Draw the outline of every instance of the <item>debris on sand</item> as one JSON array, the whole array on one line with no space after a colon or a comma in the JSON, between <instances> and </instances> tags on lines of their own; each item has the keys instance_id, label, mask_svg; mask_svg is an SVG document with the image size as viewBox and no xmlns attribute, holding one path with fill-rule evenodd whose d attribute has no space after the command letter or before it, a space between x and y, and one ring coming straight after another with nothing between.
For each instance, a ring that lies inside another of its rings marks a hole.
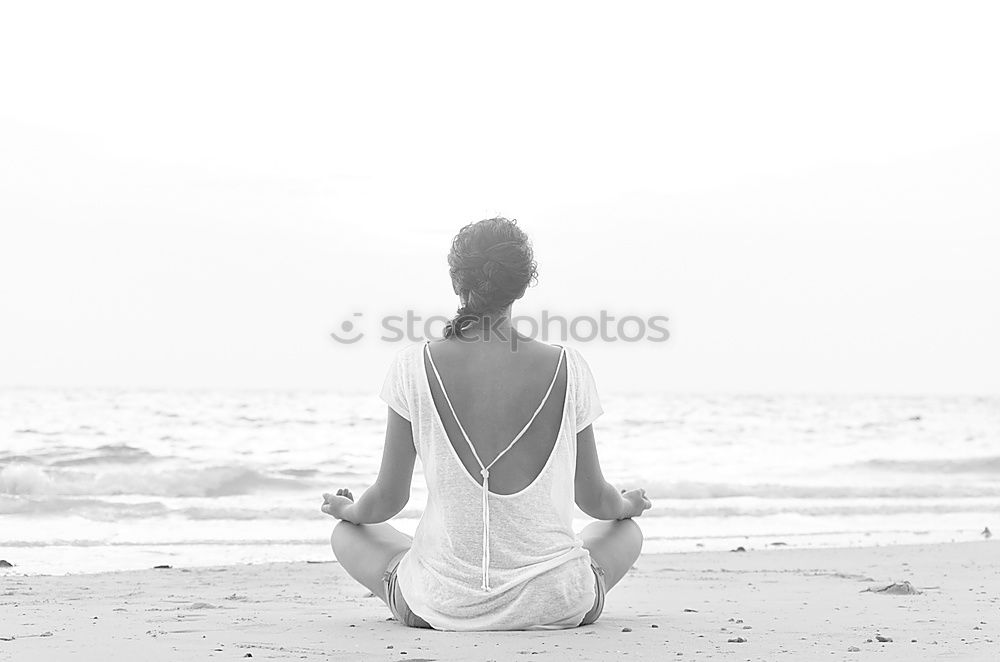
<instances>
[{"instance_id":1,"label":"debris on sand","mask_svg":"<svg viewBox=\"0 0 1000 662\"><path fill-rule=\"evenodd\" d=\"M682 610L687 613L697 613L697 610L689 608L686 608Z\"/></svg>"},{"instance_id":2,"label":"debris on sand","mask_svg":"<svg viewBox=\"0 0 1000 662\"><path fill-rule=\"evenodd\" d=\"M159 565L153 566L153 569L170 569L173 567L170 565L162 564L164 565Z\"/></svg>"},{"instance_id":3,"label":"debris on sand","mask_svg":"<svg viewBox=\"0 0 1000 662\"><path fill-rule=\"evenodd\" d=\"M632 632L632 628L628 627L623 627L621 631L624 633Z\"/></svg>"},{"instance_id":4,"label":"debris on sand","mask_svg":"<svg viewBox=\"0 0 1000 662\"><path fill-rule=\"evenodd\" d=\"M861 650L859 647L855 646L851 646L846 650L849 652L860 652Z\"/></svg>"},{"instance_id":5,"label":"debris on sand","mask_svg":"<svg viewBox=\"0 0 1000 662\"><path fill-rule=\"evenodd\" d=\"M728 643L746 643L747 641L745 638L741 637L735 637L737 638L732 638L727 640Z\"/></svg>"},{"instance_id":6,"label":"debris on sand","mask_svg":"<svg viewBox=\"0 0 1000 662\"><path fill-rule=\"evenodd\" d=\"M875 638L877 642L886 643L894 641L891 637L887 637L880 634L876 634Z\"/></svg>"},{"instance_id":7,"label":"debris on sand","mask_svg":"<svg viewBox=\"0 0 1000 662\"><path fill-rule=\"evenodd\" d=\"M738 546L738 547L730 551L735 552L746 552L747 550L742 546Z\"/></svg>"},{"instance_id":8,"label":"debris on sand","mask_svg":"<svg viewBox=\"0 0 1000 662\"><path fill-rule=\"evenodd\" d=\"M868 592L892 595L913 595L922 593L911 585L910 581L902 581L886 585L874 586L864 589L860 592Z\"/></svg>"}]
</instances>

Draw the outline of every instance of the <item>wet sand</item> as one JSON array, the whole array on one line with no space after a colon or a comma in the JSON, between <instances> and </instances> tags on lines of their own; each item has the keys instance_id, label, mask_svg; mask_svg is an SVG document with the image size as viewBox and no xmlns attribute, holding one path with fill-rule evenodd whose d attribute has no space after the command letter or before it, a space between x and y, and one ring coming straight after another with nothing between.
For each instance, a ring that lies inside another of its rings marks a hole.
<instances>
[{"instance_id":1,"label":"wet sand","mask_svg":"<svg viewBox=\"0 0 1000 662\"><path fill-rule=\"evenodd\" d=\"M630 575L609 594L603 617L593 626L558 632L455 633L408 629L391 620L384 604L351 581L336 563L271 564L57 576L19 576L16 567L0 569L0 659L17 661L138 659L145 660L408 660L609 660L627 656L642 660L868 660L1000 660L1000 543L987 542L841 549L779 549L644 555ZM866 591L909 580L917 594Z\"/></svg>"}]
</instances>

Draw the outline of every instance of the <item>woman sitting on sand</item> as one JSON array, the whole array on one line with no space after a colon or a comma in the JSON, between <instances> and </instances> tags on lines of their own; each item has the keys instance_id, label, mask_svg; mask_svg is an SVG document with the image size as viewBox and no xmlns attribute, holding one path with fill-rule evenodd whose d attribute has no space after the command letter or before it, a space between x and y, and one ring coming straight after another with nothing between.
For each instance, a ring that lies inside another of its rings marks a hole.
<instances>
[{"instance_id":1,"label":"woman sitting on sand","mask_svg":"<svg viewBox=\"0 0 1000 662\"><path fill-rule=\"evenodd\" d=\"M576 350L545 344L517 334L510 324L510 308L537 276L531 246L524 232L511 221L498 217L465 226L454 239L448 258L454 289L462 301L457 315L446 327L443 339L399 351L380 394L389 406L384 453L376 482L356 502L347 488L324 496L323 511L341 520L334 529L331 542L338 561L350 575L386 602L395 618L408 626L452 630L562 629L593 623L601 614L606 593L626 574L640 553L643 535L633 519L651 506L642 489L620 493L603 478L591 423L603 412L589 367ZM415 458L420 455L428 491L427 505L412 539L384 522L400 512L408 501ZM572 530L573 502L596 521L576 536Z\"/></svg>"}]
</instances>

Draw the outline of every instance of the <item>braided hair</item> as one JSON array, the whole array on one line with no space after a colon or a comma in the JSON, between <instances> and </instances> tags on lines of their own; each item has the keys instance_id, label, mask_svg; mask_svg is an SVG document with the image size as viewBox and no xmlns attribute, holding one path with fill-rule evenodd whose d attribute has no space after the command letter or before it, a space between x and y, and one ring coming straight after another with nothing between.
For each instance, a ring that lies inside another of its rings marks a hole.
<instances>
[{"instance_id":1,"label":"braided hair","mask_svg":"<svg viewBox=\"0 0 1000 662\"><path fill-rule=\"evenodd\" d=\"M531 245L526 234L516 225L516 221L499 217L468 224L454 237L448 257L451 277L456 293L460 295L464 303L443 330L445 339L460 334L468 326L485 315L501 311L523 295L527 287L538 279Z\"/></svg>"}]
</instances>

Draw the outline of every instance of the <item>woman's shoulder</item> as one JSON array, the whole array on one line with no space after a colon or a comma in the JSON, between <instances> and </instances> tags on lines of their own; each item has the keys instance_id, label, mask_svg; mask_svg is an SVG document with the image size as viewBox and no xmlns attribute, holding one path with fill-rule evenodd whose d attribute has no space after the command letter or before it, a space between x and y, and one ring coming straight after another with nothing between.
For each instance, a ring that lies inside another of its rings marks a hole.
<instances>
[{"instance_id":1,"label":"woman's shoulder","mask_svg":"<svg viewBox=\"0 0 1000 662\"><path fill-rule=\"evenodd\" d=\"M409 369L420 360L422 359L422 351L427 342L417 342L415 343L410 343L396 351L391 362L393 366L405 369Z\"/></svg>"},{"instance_id":2,"label":"woman's shoulder","mask_svg":"<svg viewBox=\"0 0 1000 662\"><path fill-rule=\"evenodd\" d=\"M572 376L573 381L578 384L588 382L592 382L594 378L589 364L582 353L577 348L570 346L564 346L565 354L565 358L567 363L568 371Z\"/></svg>"},{"instance_id":3,"label":"woman's shoulder","mask_svg":"<svg viewBox=\"0 0 1000 662\"><path fill-rule=\"evenodd\" d=\"M584 360L582 355L579 350L572 346L566 345L550 345L556 351L562 351L567 362L571 364L578 364L579 362Z\"/></svg>"}]
</instances>

